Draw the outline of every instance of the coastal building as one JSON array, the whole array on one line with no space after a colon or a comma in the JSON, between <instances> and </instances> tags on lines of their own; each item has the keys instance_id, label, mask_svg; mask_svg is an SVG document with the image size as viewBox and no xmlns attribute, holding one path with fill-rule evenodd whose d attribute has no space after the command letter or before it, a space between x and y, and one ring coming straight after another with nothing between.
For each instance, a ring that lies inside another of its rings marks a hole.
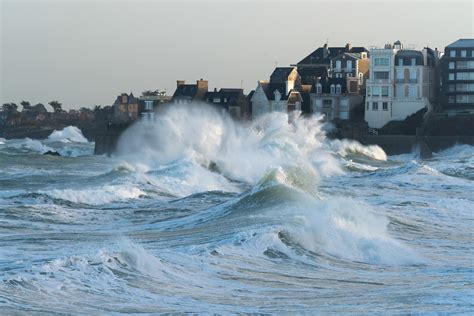
<instances>
[{"instance_id":1,"label":"coastal building","mask_svg":"<svg viewBox=\"0 0 474 316\"><path fill-rule=\"evenodd\" d=\"M123 93L117 97L113 105L114 113L113 118L114 123L125 123L136 120L139 116L139 98L134 97L133 93L127 94L128 93Z\"/></svg>"},{"instance_id":2,"label":"coastal building","mask_svg":"<svg viewBox=\"0 0 474 316\"><path fill-rule=\"evenodd\" d=\"M301 111L301 107L303 99L298 89L301 87L301 79L295 67L277 67L270 77L270 81L259 81L256 89L251 98L252 110L252 117L258 117L267 113L276 112L281 112L290 114L294 111Z\"/></svg>"},{"instance_id":3,"label":"coastal building","mask_svg":"<svg viewBox=\"0 0 474 316\"><path fill-rule=\"evenodd\" d=\"M172 98L172 102L178 104L189 104L193 102L204 102L206 98L206 95L208 91L208 81L201 79L196 81L196 84L188 84L183 80L177 80L177 87L174 93Z\"/></svg>"},{"instance_id":4,"label":"coastal building","mask_svg":"<svg viewBox=\"0 0 474 316\"><path fill-rule=\"evenodd\" d=\"M243 89L233 88L222 88L218 91L215 87L214 91L207 92L206 97L206 101L211 104L215 105L223 111L227 111L233 118L238 119L248 116L250 106L247 98L244 93Z\"/></svg>"},{"instance_id":5,"label":"coastal building","mask_svg":"<svg viewBox=\"0 0 474 316\"><path fill-rule=\"evenodd\" d=\"M347 61L351 60L352 64L350 69L351 69L350 73L357 77L359 76L359 72L355 71L358 69L363 69L362 65L357 66L353 58L357 58L357 60L365 60L369 58L369 50L363 47L354 47L349 43L342 47L330 47L326 44L322 47L318 48L295 65L301 77L301 83L304 85L313 85L322 78L330 77L330 70L333 58L335 63L338 61L342 62L337 73L344 73L347 69ZM346 53L353 54L353 56L341 56ZM336 68L336 64L331 68ZM362 71L364 77L364 71Z\"/></svg>"},{"instance_id":6,"label":"coastal building","mask_svg":"<svg viewBox=\"0 0 474 316\"><path fill-rule=\"evenodd\" d=\"M393 44L386 44L384 48L373 48L370 52L370 78L366 83L366 95L365 118L370 128L381 128L391 121L400 121L425 108L431 111L431 104L436 96L436 80L435 73L438 62L438 56L432 49L428 48L421 50L404 49L402 42L398 41Z\"/></svg>"},{"instance_id":7,"label":"coastal building","mask_svg":"<svg viewBox=\"0 0 474 316\"><path fill-rule=\"evenodd\" d=\"M150 91L144 91L139 99L139 107L142 120L146 121L151 122L155 120L155 113L158 107L170 101L172 97L166 96L166 92Z\"/></svg>"},{"instance_id":8,"label":"coastal building","mask_svg":"<svg viewBox=\"0 0 474 316\"><path fill-rule=\"evenodd\" d=\"M449 115L453 115L463 113L474 113L474 39L460 39L445 47L444 54L440 65L441 71L441 100L442 110Z\"/></svg>"},{"instance_id":9,"label":"coastal building","mask_svg":"<svg viewBox=\"0 0 474 316\"><path fill-rule=\"evenodd\" d=\"M370 60L366 52L360 53L355 53L345 52L338 55L331 59L331 63L329 71L329 77L334 78L345 78L349 77L358 79L357 83L361 86L362 90L365 86L365 83L369 75L369 68Z\"/></svg>"},{"instance_id":10,"label":"coastal building","mask_svg":"<svg viewBox=\"0 0 474 316\"><path fill-rule=\"evenodd\" d=\"M359 78L349 76L343 78L339 77L335 78L322 78L315 84L315 88L310 95L311 112L316 115L323 115L325 120L329 121L334 119L347 120L352 119L354 109L359 105L363 103L363 95L360 93L361 85L359 85Z\"/></svg>"}]
</instances>

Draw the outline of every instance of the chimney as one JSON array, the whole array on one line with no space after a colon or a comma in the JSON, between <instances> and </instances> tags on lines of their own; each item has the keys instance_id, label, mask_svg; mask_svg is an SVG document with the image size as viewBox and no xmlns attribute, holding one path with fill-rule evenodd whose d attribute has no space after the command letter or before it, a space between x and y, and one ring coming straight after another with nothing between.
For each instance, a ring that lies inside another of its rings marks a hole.
<instances>
[{"instance_id":1,"label":"chimney","mask_svg":"<svg viewBox=\"0 0 474 316\"><path fill-rule=\"evenodd\" d=\"M286 95L288 95L291 90L295 88L294 87L295 81L291 80L292 81L286 81Z\"/></svg>"},{"instance_id":2,"label":"chimney","mask_svg":"<svg viewBox=\"0 0 474 316\"><path fill-rule=\"evenodd\" d=\"M345 47L346 52L348 52L352 49L352 45L349 43L347 43Z\"/></svg>"},{"instance_id":3,"label":"chimney","mask_svg":"<svg viewBox=\"0 0 474 316\"><path fill-rule=\"evenodd\" d=\"M328 56L328 54L329 52L327 43L325 43L323 47L323 57L325 60Z\"/></svg>"},{"instance_id":4,"label":"chimney","mask_svg":"<svg viewBox=\"0 0 474 316\"><path fill-rule=\"evenodd\" d=\"M201 79L196 81L197 86L198 90L201 90L208 91L208 81L201 78Z\"/></svg>"},{"instance_id":5,"label":"chimney","mask_svg":"<svg viewBox=\"0 0 474 316\"><path fill-rule=\"evenodd\" d=\"M177 80L177 87L178 87L185 84L185 80Z\"/></svg>"},{"instance_id":6,"label":"chimney","mask_svg":"<svg viewBox=\"0 0 474 316\"><path fill-rule=\"evenodd\" d=\"M217 92L217 88L215 86L214 91L215 92Z\"/></svg>"}]
</instances>

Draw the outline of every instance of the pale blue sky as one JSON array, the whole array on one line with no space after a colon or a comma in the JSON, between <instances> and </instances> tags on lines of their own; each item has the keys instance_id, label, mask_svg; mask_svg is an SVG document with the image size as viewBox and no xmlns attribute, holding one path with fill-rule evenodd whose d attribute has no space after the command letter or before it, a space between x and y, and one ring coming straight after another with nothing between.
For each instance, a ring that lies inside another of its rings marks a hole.
<instances>
[{"instance_id":1,"label":"pale blue sky","mask_svg":"<svg viewBox=\"0 0 474 316\"><path fill-rule=\"evenodd\" d=\"M1 103L26 101L46 103L58 99L67 109L98 104L110 105L118 93L132 91L137 95L145 89L166 89L169 95L173 93L177 78L192 82L200 78L208 79L210 87L240 87L242 82L247 93L256 86L257 79L268 79L277 61L280 66L294 64L329 39L329 46L342 46L349 41L355 46L379 46L399 39L420 48L427 45L441 49L458 38L473 38L473 2L434 1L308 1L304 2L286 1L107 1L52 1L48 0L26 1L1 0L1 82L0 99Z\"/></svg>"}]
</instances>

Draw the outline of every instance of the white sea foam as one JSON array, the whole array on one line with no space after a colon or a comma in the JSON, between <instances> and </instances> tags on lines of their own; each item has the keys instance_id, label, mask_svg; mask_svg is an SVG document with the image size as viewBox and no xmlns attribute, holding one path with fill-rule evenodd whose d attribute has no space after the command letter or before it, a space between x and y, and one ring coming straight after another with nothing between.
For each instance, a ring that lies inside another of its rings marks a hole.
<instances>
[{"instance_id":1,"label":"white sea foam","mask_svg":"<svg viewBox=\"0 0 474 316\"><path fill-rule=\"evenodd\" d=\"M28 138L24 138L26 139L15 140L8 144L9 147L31 151L39 153L44 153L48 151L54 151L50 146L44 145L41 141Z\"/></svg>"},{"instance_id":2,"label":"white sea foam","mask_svg":"<svg viewBox=\"0 0 474 316\"><path fill-rule=\"evenodd\" d=\"M80 189L63 189L61 190L57 189L45 192L43 192L53 197L77 203L82 203L92 205L99 205L109 203L114 201L118 201L130 199L135 199L141 196L146 196L145 192L136 187L125 185L109 185L96 188Z\"/></svg>"},{"instance_id":3,"label":"white sea foam","mask_svg":"<svg viewBox=\"0 0 474 316\"><path fill-rule=\"evenodd\" d=\"M185 106L175 105L158 114L157 122L153 124L139 123L124 133L118 147L118 154L135 166L146 165L153 171L168 165L190 161L205 168L210 167L211 171L205 171L201 168L189 168L185 177L193 179L202 178L192 191L203 191L207 189L205 173L211 174L206 177L215 182L216 178L212 171L216 171L226 178L255 185L269 170L283 166L301 166L312 170L316 176L328 176L342 172L339 164L329 151L323 149L322 144L325 137L322 125L317 119L296 118L292 124L288 123L288 115L280 113L273 113L259 119L248 125L236 124L227 116L203 104L194 104ZM230 186L225 181L217 180L223 185L222 190L226 190ZM187 180L182 178L183 184Z\"/></svg>"},{"instance_id":4,"label":"white sea foam","mask_svg":"<svg viewBox=\"0 0 474 316\"><path fill-rule=\"evenodd\" d=\"M52 141L59 141L67 143L70 142L83 143L87 143L88 141L83 135L80 129L74 126L69 126L60 131L56 130L51 133L51 135L49 135L48 139Z\"/></svg>"},{"instance_id":5,"label":"white sea foam","mask_svg":"<svg viewBox=\"0 0 474 316\"><path fill-rule=\"evenodd\" d=\"M376 145L363 146L359 142L351 140L343 139L345 140L336 140L329 142L330 148L343 157L347 156L349 154L354 153L358 153L366 156L376 160L387 161L387 156L385 152L384 152L382 148Z\"/></svg>"}]
</instances>

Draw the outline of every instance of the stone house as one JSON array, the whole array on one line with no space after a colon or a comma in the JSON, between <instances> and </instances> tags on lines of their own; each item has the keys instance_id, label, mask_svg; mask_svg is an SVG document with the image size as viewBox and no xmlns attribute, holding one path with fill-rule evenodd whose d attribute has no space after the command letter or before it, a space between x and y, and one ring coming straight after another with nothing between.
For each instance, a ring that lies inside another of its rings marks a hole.
<instances>
[{"instance_id":1,"label":"stone house","mask_svg":"<svg viewBox=\"0 0 474 316\"><path fill-rule=\"evenodd\" d=\"M252 117L258 117L267 113L276 112L281 112L290 114L294 111L301 111L303 99L299 91L301 87L301 79L295 67L277 67L270 77L270 81L259 81L256 89L251 98L252 110Z\"/></svg>"},{"instance_id":2,"label":"stone house","mask_svg":"<svg viewBox=\"0 0 474 316\"><path fill-rule=\"evenodd\" d=\"M363 96L360 92L359 78L350 76L343 78L322 78L316 83L312 92L310 95L311 112L316 115L323 115L325 120L329 121L334 119L347 120L351 120L353 116L354 110L357 106L363 104Z\"/></svg>"},{"instance_id":3,"label":"stone house","mask_svg":"<svg viewBox=\"0 0 474 316\"><path fill-rule=\"evenodd\" d=\"M114 116L113 121L116 123L123 123L133 121L139 118L139 98L134 97L133 93L127 94L128 93L123 93L117 97L113 105L114 112Z\"/></svg>"}]
</instances>

